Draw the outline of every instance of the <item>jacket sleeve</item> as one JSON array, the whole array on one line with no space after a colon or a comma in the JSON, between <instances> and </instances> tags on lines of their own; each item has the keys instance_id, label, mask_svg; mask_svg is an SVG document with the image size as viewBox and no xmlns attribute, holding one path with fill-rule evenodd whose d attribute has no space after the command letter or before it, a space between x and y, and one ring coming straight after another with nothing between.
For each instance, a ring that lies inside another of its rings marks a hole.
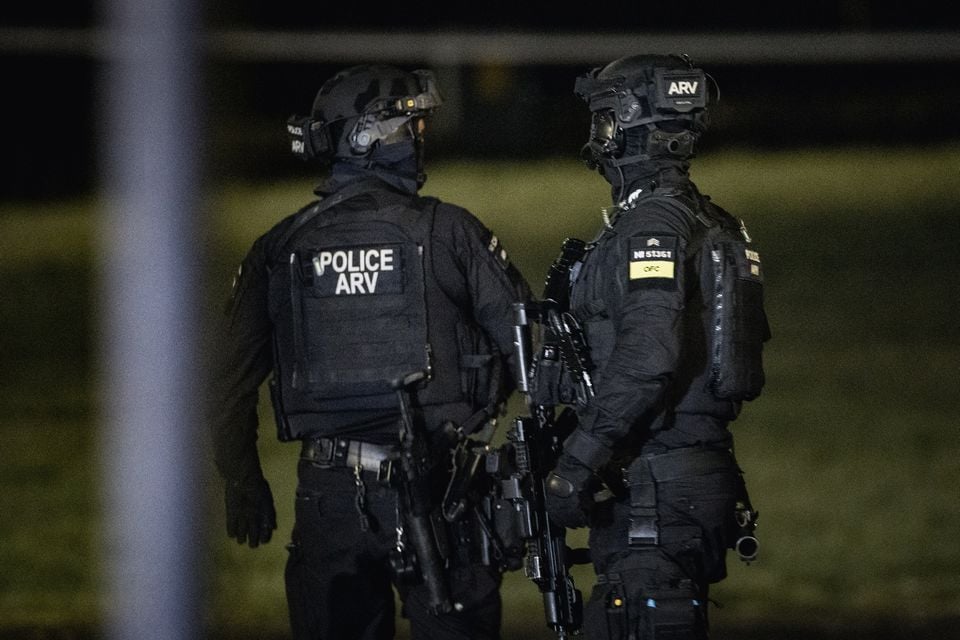
<instances>
[{"instance_id":1,"label":"jacket sleeve","mask_svg":"<svg viewBox=\"0 0 960 640\"><path fill-rule=\"evenodd\" d=\"M448 253L447 259L460 267L459 274L438 274L445 291L455 299L459 292L465 292L468 299L458 300L458 304L470 309L476 322L491 338L505 358L511 372L510 381L515 380L513 364L513 303L530 301L532 296L529 284L512 262L501 240L477 218L466 210L447 204L438 206L435 227L435 237L441 250Z\"/></svg>"},{"instance_id":2,"label":"jacket sleeve","mask_svg":"<svg viewBox=\"0 0 960 640\"><path fill-rule=\"evenodd\" d=\"M670 212L653 207L629 213L617 226L617 234L606 243L604 255L598 257L607 273L602 273L614 333L613 348L603 368L594 403L581 415L580 446L573 446L574 455L584 461L589 455L577 455L575 451L608 450L625 437L638 422L655 424L654 417L661 412L667 399L668 389L678 370L684 338L683 312L687 286L684 264L690 232L688 223Z\"/></svg>"},{"instance_id":3,"label":"jacket sleeve","mask_svg":"<svg viewBox=\"0 0 960 640\"><path fill-rule=\"evenodd\" d=\"M258 417L257 408L259 389L272 368L272 328L267 305L268 280L267 275L265 243L262 237L256 242L242 262L234 281L232 290L224 312L214 324L214 331L208 342L209 381L205 409L212 440L215 464L223 477L229 480L238 480L261 472L257 446Z\"/></svg>"}]
</instances>

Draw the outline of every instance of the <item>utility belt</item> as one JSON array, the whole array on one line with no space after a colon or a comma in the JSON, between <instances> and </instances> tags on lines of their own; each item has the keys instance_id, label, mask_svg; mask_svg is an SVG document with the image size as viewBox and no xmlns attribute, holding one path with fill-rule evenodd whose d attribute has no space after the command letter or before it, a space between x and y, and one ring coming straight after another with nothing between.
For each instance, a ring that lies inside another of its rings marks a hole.
<instances>
[{"instance_id":1,"label":"utility belt","mask_svg":"<svg viewBox=\"0 0 960 640\"><path fill-rule=\"evenodd\" d=\"M715 450L690 447L660 454L644 455L635 458L623 472L624 483L629 490L630 508L629 545L633 547L655 545L659 544L660 533L657 515L657 483L713 473L737 468L732 453L726 450Z\"/></svg>"},{"instance_id":2,"label":"utility belt","mask_svg":"<svg viewBox=\"0 0 960 640\"><path fill-rule=\"evenodd\" d=\"M375 474L378 482L389 485L395 479L398 469L399 445L379 444L342 438L314 437L303 440L300 458L322 468L347 468Z\"/></svg>"},{"instance_id":3,"label":"utility belt","mask_svg":"<svg viewBox=\"0 0 960 640\"><path fill-rule=\"evenodd\" d=\"M691 476L704 475L720 470L728 469L731 465L735 464L733 455L729 450L721 449L708 449L696 447L686 447L661 453L640 455L622 469L628 482L633 470L645 464L656 481L670 481Z\"/></svg>"}]
</instances>

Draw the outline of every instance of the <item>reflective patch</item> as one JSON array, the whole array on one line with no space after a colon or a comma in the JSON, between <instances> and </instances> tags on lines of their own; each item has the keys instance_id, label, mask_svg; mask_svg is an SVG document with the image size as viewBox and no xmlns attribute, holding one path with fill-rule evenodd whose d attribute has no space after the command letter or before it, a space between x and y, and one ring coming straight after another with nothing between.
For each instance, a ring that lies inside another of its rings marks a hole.
<instances>
[{"instance_id":1,"label":"reflective patch","mask_svg":"<svg viewBox=\"0 0 960 640\"><path fill-rule=\"evenodd\" d=\"M233 278L231 286L232 294L236 295L240 281L243 276L243 264L241 263L238 267L236 272Z\"/></svg>"},{"instance_id":2,"label":"reflective patch","mask_svg":"<svg viewBox=\"0 0 960 640\"><path fill-rule=\"evenodd\" d=\"M648 260L650 261L632 261L630 264L630 280L646 278L674 278L674 262L658 261Z\"/></svg>"},{"instance_id":3,"label":"reflective patch","mask_svg":"<svg viewBox=\"0 0 960 640\"><path fill-rule=\"evenodd\" d=\"M656 236L636 236L630 238L629 247L629 262L628 277L632 288L639 286L673 286L676 275L677 245L677 236L663 235Z\"/></svg>"},{"instance_id":4,"label":"reflective patch","mask_svg":"<svg viewBox=\"0 0 960 640\"><path fill-rule=\"evenodd\" d=\"M746 271L746 273L741 273L742 278L749 276L758 280L762 278L760 254L756 251L748 248L744 250L744 257L746 258L746 262L741 264L741 271Z\"/></svg>"},{"instance_id":5,"label":"reflective patch","mask_svg":"<svg viewBox=\"0 0 960 640\"><path fill-rule=\"evenodd\" d=\"M509 265L509 261L508 254L496 235L492 235L488 243L487 250L494 255L500 267L504 269Z\"/></svg>"}]
</instances>

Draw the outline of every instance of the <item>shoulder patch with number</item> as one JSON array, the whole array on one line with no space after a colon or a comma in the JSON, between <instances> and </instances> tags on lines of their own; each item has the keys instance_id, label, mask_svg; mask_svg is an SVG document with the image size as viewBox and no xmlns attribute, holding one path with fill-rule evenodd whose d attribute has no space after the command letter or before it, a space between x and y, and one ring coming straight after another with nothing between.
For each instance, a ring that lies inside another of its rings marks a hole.
<instances>
[{"instance_id":1,"label":"shoulder patch with number","mask_svg":"<svg viewBox=\"0 0 960 640\"><path fill-rule=\"evenodd\" d=\"M628 268L628 277L630 289L649 287L674 289L677 267L677 237L672 235L659 235L655 236L643 235L631 237L629 241Z\"/></svg>"}]
</instances>

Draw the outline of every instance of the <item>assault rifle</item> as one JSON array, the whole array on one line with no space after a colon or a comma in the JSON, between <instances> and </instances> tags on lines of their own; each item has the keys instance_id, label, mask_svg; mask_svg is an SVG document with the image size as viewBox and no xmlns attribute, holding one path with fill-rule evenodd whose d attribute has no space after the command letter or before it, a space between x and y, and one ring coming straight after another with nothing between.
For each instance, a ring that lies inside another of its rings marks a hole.
<instances>
[{"instance_id":1,"label":"assault rifle","mask_svg":"<svg viewBox=\"0 0 960 640\"><path fill-rule=\"evenodd\" d=\"M538 586L543 598L546 622L560 640L581 633L583 618L583 599L570 574L571 565L589 563L588 549L570 549L566 543L566 530L550 520L546 510L545 489L546 477L555 466L565 439L576 426L576 412L569 406L555 416L555 404L532 400L530 383L532 346L530 319L539 322L543 337L539 360L563 364L569 381L575 383L575 402L583 407L592 400L594 393L591 375L593 368L581 328L574 317L566 311L570 267L584 254L586 244L576 239L567 239L561 255L550 269L543 301L514 304L514 351L517 388L525 397L529 415L517 417L506 435L507 442L498 448L477 447L463 441L454 458L452 479L444 499L444 517L452 522L470 505L482 530L482 545L486 563L497 562L503 571L520 569Z\"/></svg>"},{"instance_id":2,"label":"assault rifle","mask_svg":"<svg viewBox=\"0 0 960 640\"><path fill-rule=\"evenodd\" d=\"M427 588L429 610L436 615L450 612L457 607L450 595L442 552L445 547L444 526L431 498L429 448L421 422L415 419L411 412L409 397L415 385L425 377L424 372L416 372L396 381L393 385L397 393L401 412L400 455L399 461L400 471L399 493L401 502L401 521L398 526L396 547L391 555L391 565L398 579L413 583L420 577ZM412 555L405 546L408 539L412 548Z\"/></svg>"},{"instance_id":3,"label":"assault rifle","mask_svg":"<svg viewBox=\"0 0 960 640\"><path fill-rule=\"evenodd\" d=\"M536 306L519 303L514 305L515 316L514 337L518 389L526 396L530 415L517 417L507 435L507 442L496 459L499 468L489 470L500 479L501 498L511 505L519 535L525 544L524 574L537 585L542 595L547 625L561 638L579 634L582 627L583 608L582 595L575 585L569 570L573 564L587 562L583 550L571 550L566 544L566 530L549 520L545 499L545 478L556 462L563 440L576 425L575 411L568 407L556 418L553 406L535 405L530 401L528 368L531 352L530 332L527 312Z\"/></svg>"},{"instance_id":4,"label":"assault rifle","mask_svg":"<svg viewBox=\"0 0 960 640\"><path fill-rule=\"evenodd\" d=\"M563 244L560 255L551 265L546 279L543 300L528 310L543 326L543 345L541 349L541 360L560 360L567 373L567 381L575 384L576 396L573 400L582 408L588 405L594 397L592 377L593 366L585 340L582 328L574 317L568 310L570 305L569 296L572 273L576 264L588 252L585 241L575 238L566 238ZM527 317L519 318L526 325ZM522 392L527 393L529 388L521 388Z\"/></svg>"}]
</instances>

